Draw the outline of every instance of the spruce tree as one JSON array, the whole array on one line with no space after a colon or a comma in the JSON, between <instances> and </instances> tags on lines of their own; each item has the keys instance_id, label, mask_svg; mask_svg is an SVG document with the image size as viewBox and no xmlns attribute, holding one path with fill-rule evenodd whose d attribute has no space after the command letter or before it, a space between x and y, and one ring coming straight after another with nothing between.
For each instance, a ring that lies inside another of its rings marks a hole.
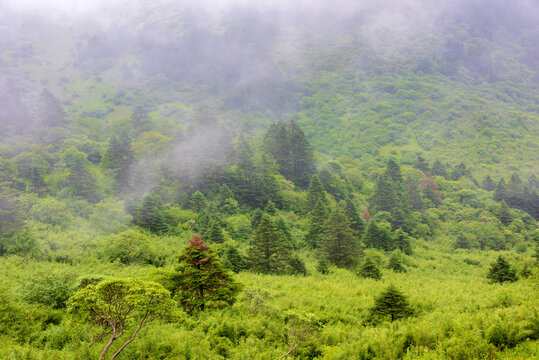
<instances>
[{"instance_id":1,"label":"spruce tree","mask_svg":"<svg viewBox=\"0 0 539 360\"><path fill-rule=\"evenodd\" d=\"M508 225L512 220L511 213L510 215L509 209L506 202L502 200L499 207L497 212L497 216L500 221L504 225Z\"/></svg>"},{"instance_id":2,"label":"spruce tree","mask_svg":"<svg viewBox=\"0 0 539 360\"><path fill-rule=\"evenodd\" d=\"M408 255L412 254L412 248L410 242L410 238L407 233L400 229L397 229L397 230L393 232L391 236L392 240L392 244L390 245L388 249L397 249Z\"/></svg>"},{"instance_id":3,"label":"spruce tree","mask_svg":"<svg viewBox=\"0 0 539 360\"><path fill-rule=\"evenodd\" d=\"M258 208L252 213L251 218L251 226L253 230L257 229L259 225L261 220L264 215L263 211Z\"/></svg>"},{"instance_id":4,"label":"spruce tree","mask_svg":"<svg viewBox=\"0 0 539 360\"><path fill-rule=\"evenodd\" d=\"M320 274L324 275L329 274L330 270L329 269L329 263L326 258L322 256L317 265L316 271L317 270Z\"/></svg>"},{"instance_id":5,"label":"spruce tree","mask_svg":"<svg viewBox=\"0 0 539 360\"><path fill-rule=\"evenodd\" d=\"M421 156L418 156L416 160L415 167L424 173L429 172L429 165L427 161Z\"/></svg>"},{"instance_id":6,"label":"spruce tree","mask_svg":"<svg viewBox=\"0 0 539 360\"><path fill-rule=\"evenodd\" d=\"M272 154L279 167L280 172L285 178L290 179L292 173L291 168L290 139L289 132L286 125L282 122L271 124L265 135L263 146L266 151Z\"/></svg>"},{"instance_id":7,"label":"spruce tree","mask_svg":"<svg viewBox=\"0 0 539 360\"><path fill-rule=\"evenodd\" d=\"M384 211L391 212L394 208L398 206L398 201L396 192L394 187L391 182L391 178L385 174L382 174L378 176L375 187L375 192L372 197L370 202L374 208L378 211Z\"/></svg>"},{"instance_id":8,"label":"spruce tree","mask_svg":"<svg viewBox=\"0 0 539 360\"><path fill-rule=\"evenodd\" d=\"M496 185L490 176L491 175L487 175L483 181L482 186L483 189L487 191L493 191L496 189Z\"/></svg>"},{"instance_id":9,"label":"spruce tree","mask_svg":"<svg viewBox=\"0 0 539 360\"><path fill-rule=\"evenodd\" d=\"M357 238L361 238L365 229L365 224L358 211L351 199L348 196L345 201L345 208L344 206L345 213L348 218L350 222L350 226L354 233Z\"/></svg>"},{"instance_id":10,"label":"spruce tree","mask_svg":"<svg viewBox=\"0 0 539 360\"><path fill-rule=\"evenodd\" d=\"M248 268L246 259L239 251L235 246L228 246L224 254L224 259L223 264L234 272L237 273Z\"/></svg>"},{"instance_id":11,"label":"spruce tree","mask_svg":"<svg viewBox=\"0 0 539 360\"><path fill-rule=\"evenodd\" d=\"M366 257L361 264L359 271L359 276L366 278L371 278L377 280L381 279L382 275L381 271L378 267L370 257Z\"/></svg>"},{"instance_id":12,"label":"spruce tree","mask_svg":"<svg viewBox=\"0 0 539 360\"><path fill-rule=\"evenodd\" d=\"M271 218L267 215L263 215L261 220L253 235L248 259L251 266L255 271L267 274L275 274L285 272L287 263L289 258L289 249L281 238L272 223Z\"/></svg>"},{"instance_id":13,"label":"spruce tree","mask_svg":"<svg viewBox=\"0 0 539 360\"><path fill-rule=\"evenodd\" d=\"M224 268L215 252L205 244L204 240L196 234L190 241L188 246L183 249L182 254L178 257L179 265L173 278L174 286L173 292L183 307L190 312L195 311L204 310L207 305L217 305L221 303L225 303L231 305L235 302L237 294L241 291L242 286L234 280L231 274Z\"/></svg>"},{"instance_id":14,"label":"spruce tree","mask_svg":"<svg viewBox=\"0 0 539 360\"><path fill-rule=\"evenodd\" d=\"M205 208L206 208L207 204L207 202L205 196L199 191L195 191L192 195L190 201L190 207L193 211L198 212L199 212Z\"/></svg>"},{"instance_id":15,"label":"spruce tree","mask_svg":"<svg viewBox=\"0 0 539 360\"><path fill-rule=\"evenodd\" d=\"M493 198L494 198L495 201L500 201L505 199L506 197L506 183L503 177L502 177L496 186Z\"/></svg>"},{"instance_id":16,"label":"spruce tree","mask_svg":"<svg viewBox=\"0 0 539 360\"><path fill-rule=\"evenodd\" d=\"M210 243L223 243L225 239L224 238L223 232L221 227L218 221L212 221L207 238Z\"/></svg>"},{"instance_id":17,"label":"spruce tree","mask_svg":"<svg viewBox=\"0 0 539 360\"><path fill-rule=\"evenodd\" d=\"M384 228L380 227L376 220L371 219L367 227L367 229L363 237L363 242L367 248L374 248L382 250L391 250L392 246L392 242L391 235Z\"/></svg>"},{"instance_id":18,"label":"spruce tree","mask_svg":"<svg viewBox=\"0 0 539 360\"><path fill-rule=\"evenodd\" d=\"M143 197L141 204L135 212L134 217L134 223L139 226L147 229L154 233L161 233L166 232L167 226L164 219L163 212L164 205L162 200L158 194L148 194Z\"/></svg>"},{"instance_id":19,"label":"spruce tree","mask_svg":"<svg viewBox=\"0 0 539 360\"><path fill-rule=\"evenodd\" d=\"M131 124L134 130L134 135L135 137L139 135L144 132L150 131L152 128L152 121L150 117L148 112L141 106L137 106L134 111L131 117Z\"/></svg>"},{"instance_id":20,"label":"spruce tree","mask_svg":"<svg viewBox=\"0 0 539 360\"><path fill-rule=\"evenodd\" d=\"M40 95L38 102L38 120L40 124L45 127L64 127L68 124L67 120L67 116L60 101L47 89L44 89Z\"/></svg>"},{"instance_id":21,"label":"spruce tree","mask_svg":"<svg viewBox=\"0 0 539 360\"><path fill-rule=\"evenodd\" d=\"M406 272L406 270L403 266L401 262L401 257L399 253L395 251L396 252L393 252L389 260L388 267L388 269L390 269L396 272Z\"/></svg>"},{"instance_id":22,"label":"spruce tree","mask_svg":"<svg viewBox=\"0 0 539 360\"><path fill-rule=\"evenodd\" d=\"M321 237L325 236L327 227L329 210L323 201L318 200L315 204L311 211L310 215L308 232L306 236L306 243L312 248L318 248L320 244Z\"/></svg>"},{"instance_id":23,"label":"spruce tree","mask_svg":"<svg viewBox=\"0 0 539 360\"><path fill-rule=\"evenodd\" d=\"M391 284L380 296L375 299L375 304L371 311L372 315L376 317L385 317L389 315L391 320L392 321L412 315L412 310L405 295L404 295Z\"/></svg>"},{"instance_id":24,"label":"spruce tree","mask_svg":"<svg viewBox=\"0 0 539 360\"><path fill-rule=\"evenodd\" d=\"M358 243L350 227L350 223L343 210L338 207L334 212L328 221L328 225L325 233L320 240L320 246L327 259L339 267L348 267L354 264L357 253Z\"/></svg>"},{"instance_id":25,"label":"spruce tree","mask_svg":"<svg viewBox=\"0 0 539 360\"><path fill-rule=\"evenodd\" d=\"M513 282L517 280L516 271L513 269L511 267L504 258L501 254L496 261L492 263L488 273L486 277L492 281L490 282L496 282L500 283L507 282Z\"/></svg>"},{"instance_id":26,"label":"spruce tree","mask_svg":"<svg viewBox=\"0 0 539 360\"><path fill-rule=\"evenodd\" d=\"M303 131L293 120L290 124L290 151L292 178L291 180L297 185L304 188L308 185L311 177L315 170L313 151L311 146L307 140Z\"/></svg>"},{"instance_id":27,"label":"spruce tree","mask_svg":"<svg viewBox=\"0 0 539 360\"><path fill-rule=\"evenodd\" d=\"M432 175L437 176L447 177L447 171L445 165L442 164L440 160L436 160L433 165L432 168L432 172L431 170Z\"/></svg>"},{"instance_id":28,"label":"spruce tree","mask_svg":"<svg viewBox=\"0 0 539 360\"><path fill-rule=\"evenodd\" d=\"M317 174L314 174L311 178L309 187L307 193L307 208L310 212L319 200L325 205L327 204L327 199L325 190Z\"/></svg>"}]
</instances>

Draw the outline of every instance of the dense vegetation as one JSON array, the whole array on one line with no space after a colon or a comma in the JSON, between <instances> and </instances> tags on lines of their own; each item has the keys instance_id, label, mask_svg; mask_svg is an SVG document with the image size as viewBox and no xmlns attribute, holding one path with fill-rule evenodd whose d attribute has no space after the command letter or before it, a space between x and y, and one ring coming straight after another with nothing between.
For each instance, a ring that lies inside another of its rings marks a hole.
<instances>
[{"instance_id":1,"label":"dense vegetation","mask_svg":"<svg viewBox=\"0 0 539 360\"><path fill-rule=\"evenodd\" d=\"M511 12L513 18L501 15L508 8L496 0L487 12L483 0L474 6L445 9L451 19L439 27L426 25L431 37L406 37L404 32L385 45L371 45L364 31L373 25L358 12L346 16L329 11L327 29L308 18L291 28L279 15L275 25L250 8L207 19L194 10L169 23L170 4L138 5L126 8L122 21L109 26L73 25L70 36L59 35L65 25L16 12L0 2L0 359L531 359L538 354L539 182L534 157L538 144L536 46L529 41L538 30L520 5ZM25 19L59 42L43 47ZM144 9L144 27L137 27L139 5Z\"/></svg>"}]
</instances>

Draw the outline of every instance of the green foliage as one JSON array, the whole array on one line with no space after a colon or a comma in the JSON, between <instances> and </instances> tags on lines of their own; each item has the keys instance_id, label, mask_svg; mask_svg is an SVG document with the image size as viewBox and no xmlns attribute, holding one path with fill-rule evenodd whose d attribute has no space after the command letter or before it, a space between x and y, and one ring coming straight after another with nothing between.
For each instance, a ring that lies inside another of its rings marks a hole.
<instances>
[{"instance_id":1,"label":"green foliage","mask_svg":"<svg viewBox=\"0 0 539 360\"><path fill-rule=\"evenodd\" d=\"M191 197L190 204L191 209L196 212L200 212L202 210L207 206L207 202L205 197L204 196L200 191L195 191Z\"/></svg>"},{"instance_id":2,"label":"green foliage","mask_svg":"<svg viewBox=\"0 0 539 360\"><path fill-rule=\"evenodd\" d=\"M362 262L359 269L358 275L364 278L371 278L377 280L381 279L382 275L381 271L380 270L373 260L369 257L365 257Z\"/></svg>"},{"instance_id":3,"label":"green foliage","mask_svg":"<svg viewBox=\"0 0 539 360\"><path fill-rule=\"evenodd\" d=\"M321 239L320 247L327 259L339 267L350 267L355 263L359 244L358 240L355 238L348 219L345 213L341 208L337 208L328 221L326 232Z\"/></svg>"},{"instance_id":4,"label":"green foliage","mask_svg":"<svg viewBox=\"0 0 539 360\"><path fill-rule=\"evenodd\" d=\"M501 254L496 261L492 263L488 273L487 278L492 282L502 283L505 282L513 282L517 280L516 271L513 269L511 267L504 258Z\"/></svg>"},{"instance_id":5,"label":"green foliage","mask_svg":"<svg viewBox=\"0 0 539 360\"><path fill-rule=\"evenodd\" d=\"M30 303L41 304L54 309L62 309L66 307L67 300L72 296L75 291L75 276L69 273L61 272L60 273L40 274L27 280L22 289L22 296L24 300Z\"/></svg>"},{"instance_id":6,"label":"green foliage","mask_svg":"<svg viewBox=\"0 0 539 360\"><path fill-rule=\"evenodd\" d=\"M124 265L139 264L146 264L158 266L161 266L165 263L153 248L147 236L142 233L135 230L128 230L117 234L113 234L104 238L104 246L103 255L111 262L119 262Z\"/></svg>"},{"instance_id":7,"label":"green foliage","mask_svg":"<svg viewBox=\"0 0 539 360\"><path fill-rule=\"evenodd\" d=\"M267 274L286 273L286 265L289 259L289 248L275 228L271 220L268 215L264 215L254 233L251 241L251 245L248 256L248 260L251 268L258 272Z\"/></svg>"},{"instance_id":8,"label":"green foliage","mask_svg":"<svg viewBox=\"0 0 539 360\"><path fill-rule=\"evenodd\" d=\"M392 270L396 272L406 272L406 270L402 264L401 257L400 253L398 251L394 251L391 256L387 267Z\"/></svg>"},{"instance_id":9,"label":"green foliage","mask_svg":"<svg viewBox=\"0 0 539 360\"><path fill-rule=\"evenodd\" d=\"M329 274L330 272L329 266L329 262L323 257L318 261L316 269L320 274L325 275Z\"/></svg>"},{"instance_id":10,"label":"green foliage","mask_svg":"<svg viewBox=\"0 0 539 360\"><path fill-rule=\"evenodd\" d=\"M173 293L184 308L190 312L203 310L208 306L215 306L223 303L231 305L236 301L236 297L242 288L241 284L235 281L232 276L222 265L216 253L210 248L205 243L197 234L190 241L189 245L183 249L182 254L178 257L179 265L174 276L174 288Z\"/></svg>"},{"instance_id":11,"label":"green foliage","mask_svg":"<svg viewBox=\"0 0 539 360\"><path fill-rule=\"evenodd\" d=\"M391 322L412 315L413 313L408 301L407 297L392 285L391 285L379 295L375 300L375 304L371 310L371 314L375 317L379 317L384 318L389 315Z\"/></svg>"},{"instance_id":12,"label":"green foliage","mask_svg":"<svg viewBox=\"0 0 539 360\"><path fill-rule=\"evenodd\" d=\"M245 258L239 251L236 246L228 246L225 251L224 256L223 265L234 272L234 273L238 273L243 270L245 270L249 267Z\"/></svg>"}]
</instances>

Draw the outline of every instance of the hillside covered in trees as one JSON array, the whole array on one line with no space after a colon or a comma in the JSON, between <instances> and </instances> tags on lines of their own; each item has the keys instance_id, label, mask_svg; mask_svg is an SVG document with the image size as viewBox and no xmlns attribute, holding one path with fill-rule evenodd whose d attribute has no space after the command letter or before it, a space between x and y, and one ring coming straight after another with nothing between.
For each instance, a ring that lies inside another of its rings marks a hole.
<instances>
[{"instance_id":1,"label":"hillside covered in trees","mask_svg":"<svg viewBox=\"0 0 539 360\"><path fill-rule=\"evenodd\" d=\"M0 359L16 359L519 359L536 357L538 336L539 188L537 155L539 144L539 45L539 6L529 1L338 1L328 4L274 2L256 5L238 1L192 3L171 1L111 1L75 5L70 1L44 3L0 1Z\"/></svg>"}]
</instances>

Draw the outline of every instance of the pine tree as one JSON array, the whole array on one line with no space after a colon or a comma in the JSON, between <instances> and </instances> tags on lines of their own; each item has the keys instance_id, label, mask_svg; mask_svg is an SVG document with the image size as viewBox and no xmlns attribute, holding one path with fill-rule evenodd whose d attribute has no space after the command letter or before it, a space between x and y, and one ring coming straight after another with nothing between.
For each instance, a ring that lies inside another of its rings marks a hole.
<instances>
[{"instance_id":1,"label":"pine tree","mask_svg":"<svg viewBox=\"0 0 539 360\"><path fill-rule=\"evenodd\" d=\"M177 297L180 303L186 310L191 311L204 310L207 305L224 303L231 305L235 302L237 294L241 291L242 286L234 280L232 276L222 265L216 253L205 244L204 240L196 234L190 241L189 245L183 249L182 254L178 257L179 265L173 278L174 284L173 292Z\"/></svg>"},{"instance_id":2,"label":"pine tree","mask_svg":"<svg viewBox=\"0 0 539 360\"><path fill-rule=\"evenodd\" d=\"M409 236L405 232L400 229L398 229L392 233L392 243L390 247L390 249L397 249L408 255L412 254L412 248L410 242Z\"/></svg>"},{"instance_id":3,"label":"pine tree","mask_svg":"<svg viewBox=\"0 0 539 360\"><path fill-rule=\"evenodd\" d=\"M385 175L391 182L401 182L402 184L403 180L402 173L401 173L399 165L392 159L390 159L387 164L386 166Z\"/></svg>"},{"instance_id":4,"label":"pine tree","mask_svg":"<svg viewBox=\"0 0 539 360\"><path fill-rule=\"evenodd\" d=\"M0 182L0 238L4 237L8 237L14 234L18 230L23 227L25 219L26 218L24 208L19 200L17 191L9 187L9 183L4 182ZM3 250L0 247L0 256Z\"/></svg>"},{"instance_id":5,"label":"pine tree","mask_svg":"<svg viewBox=\"0 0 539 360\"><path fill-rule=\"evenodd\" d=\"M513 282L517 280L516 271L513 269L511 267L504 258L500 255L496 262L492 263L488 273L486 277L492 281L490 282L496 282L500 283L507 282Z\"/></svg>"},{"instance_id":6,"label":"pine tree","mask_svg":"<svg viewBox=\"0 0 539 360\"><path fill-rule=\"evenodd\" d=\"M321 257L321 258L318 263L316 269L320 274L325 275L330 273L329 266L329 262L324 258L326 257Z\"/></svg>"},{"instance_id":7,"label":"pine tree","mask_svg":"<svg viewBox=\"0 0 539 360\"><path fill-rule=\"evenodd\" d=\"M372 197L370 202L374 208L378 211L384 211L391 212L392 209L398 206L397 193L396 195L395 189L392 185L390 181L391 178L384 174L378 176L376 183L375 192Z\"/></svg>"},{"instance_id":8,"label":"pine tree","mask_svg":"<svg viewBox=\"0 0 539 360\"><path fill-rule=\"evenodd\" d=\"M241 133L239 137L237 149L236 154L236 162L237 166L241 169L247 174L253 175L255 171L254 158L252 149L248 142L247 142L243 133Z\"/></svg>"},{"instance_id":9,"label":"pine tree","mask_svg":"<svg viewBox=\"0 0 539 360\"><path fill-rule=\"evenodd\" d=\"M304 261L296 255L289 257L288 264L288 266L290 270L289 273L293 275L299 275L306 276L307 274L307 269L306 269Z\"/></svg>"},{"instance_id":10,"label":"pine tree","mask_svg":"<svg viewBox=\"0 0 539 360\"><path fill-rule=\"evenodd\" d=\"M141 106L137 106L134 111L131 117L131 124L134 130L134 136L136 137L144 132L150 131L152 128L152 121L150 117L148 112Z\"/></svg>"},{"instance_id":11,"label":"pine tree","mask_svg":"<svg viewBox=\"0 0 539 360\"><path fill-rule=\"evenodd\" d=\"M412 310L406 297L391 284L380 296L375 299L375 305L371 310L372 316L383 317L390 316L391 321L406 317L412 315Z\"/></svg>"},{"instance_id":12,"label":"pine tree","mask_svg":"<svg viewBox=\"0 0 539 360\"><path fill-rule=\"evenodd\" d=\"M506 202L502 200L498 209L497 214L498 219L502 222L503 225L508 225L512 220L511 213L510 215L509 209Z\"/></svg>"},{"instance_id":13,"label":"pine tree","mask_svg":"<svg viewBox=\"0 0 539 360\"><path fill-rule=\"evenodd\" d=\"M251 226L253 230L257 229L259 225L261 220L264 215L263 211L258 208L252 213L251 218Z\"/></svg>"},{"instance_id":14,"label":"pine tree","mask_svg":"<svg viewBox=\"0 0 539 360\"><path fill-rule=\"evenodd\" d=\"M283 122L271 124L265 135L264 142L264 150L272 155L279 167L280 172L285 178L290 179L292 173L291 168L290 139L288 130L286 126Z\"/></svg>"},{"instance_id":15,"label":"pine tree","mask_svg":"<svg viewBox=\"0 0 539 360\"><path fill-rule=\"evenodd\" d=\"M124 134L120 136L113 135L109 140L108 146L102 159L102 164L107 168L114 170L114 175L118 183L119 187L125 186L128 181L128 174L129 166L134 162L134 156L131 147L131 143L127 135Z\"/></svg>"},{"instance_id":16,"label":"pine tree","mask_svg":"<svg viewBox=\"0 0 539 360\"><path fill-rule=\"evenodd\" d=\"M325 190L322 184L318 175L314 174L311 178L309 187L307 193L307 209L311 211L318 201L321 201L325 206L327 203L327 199Z\"/></svg>"},{"instance_id":17,"label":"pine tree","mask_svg":"<svg viewBox=\"0 0 539 360\"><path fill-rule=\"evenodd\" d=\"M74 196L83 198L89 201L96 201L97 199L95 189L95 180L93 176L89 171L90 163L87 159L87 155L84 153L79 151L72 146L63 153L66 165L69 170L68 183L72 190Z\"/></svg>"},{"instance_id":18,"label":"pine tree","mask_svg":"<svg viewBox=\"0 0 539 360\"><path fill-rule=\"evenodd\" d=\"M320 246L327 259L339 267L348 267L354 264L357 252L358 242L355 238L348 219L342 209L337 208L328 221L328 225L325 233L320 240Z\"/></svg>"},{"instance_id":19,"label":"pine tree","mask_svg":"<svg viewBox=\"0 0 539 360\"><path fill-rule=\"evenodd\" d=\"M60 102L48 89L44 89L40 95L38 102L38 120L40 124L45 127L63 127L67 126L67 116Z\"/></svg>"},{"instance_id":20,"label":"pine tree","mask_svg":"<svg viewBox=\"0 0 539 360\"><path fill-rule=\"evenodd\" d=\"M254 233L252 240L248 259L251 266L255 271L267 274L283 273L286 269L286 265L289 259L288 248L277 232L272 223L271 219L268 215L264 215Z\"/></svg>"},{"instance_id":21,"label":"pine tree","mask_svg":"<svg viewBox=\"0 0 539 360\"><path fill-rule=\"evenodd\" d=\"M134 217L134 223L139 226L147 229L154 233L160 234L167 231L167 226L164 220L163 211L163 200L156 194L147 194L142 198L142 203L135 212Z\"/></svg>"},{"instance_id":22,"label":"pine tree","mask_svg":"<svg viewBox=\"0 0 539 360\"><path fill-rule=\"evenodd\" d=\"M275 215L276 211L276 208L274 203L270 200L268 200L264 209L264 212L272 216Z\"/></svg>"},{"instance_id":23,"label":"pine tree","mask_svg":"<svg viewBox=\"0 0 539 360\"><path fill-rule=\"evenodd\" d=\"M381 271L370 257L366 257L363 261L360 267L359 272L359 276L366 278L371 278L377 280L381 279L382 275Z\"/></svg>"}]
</instances>

